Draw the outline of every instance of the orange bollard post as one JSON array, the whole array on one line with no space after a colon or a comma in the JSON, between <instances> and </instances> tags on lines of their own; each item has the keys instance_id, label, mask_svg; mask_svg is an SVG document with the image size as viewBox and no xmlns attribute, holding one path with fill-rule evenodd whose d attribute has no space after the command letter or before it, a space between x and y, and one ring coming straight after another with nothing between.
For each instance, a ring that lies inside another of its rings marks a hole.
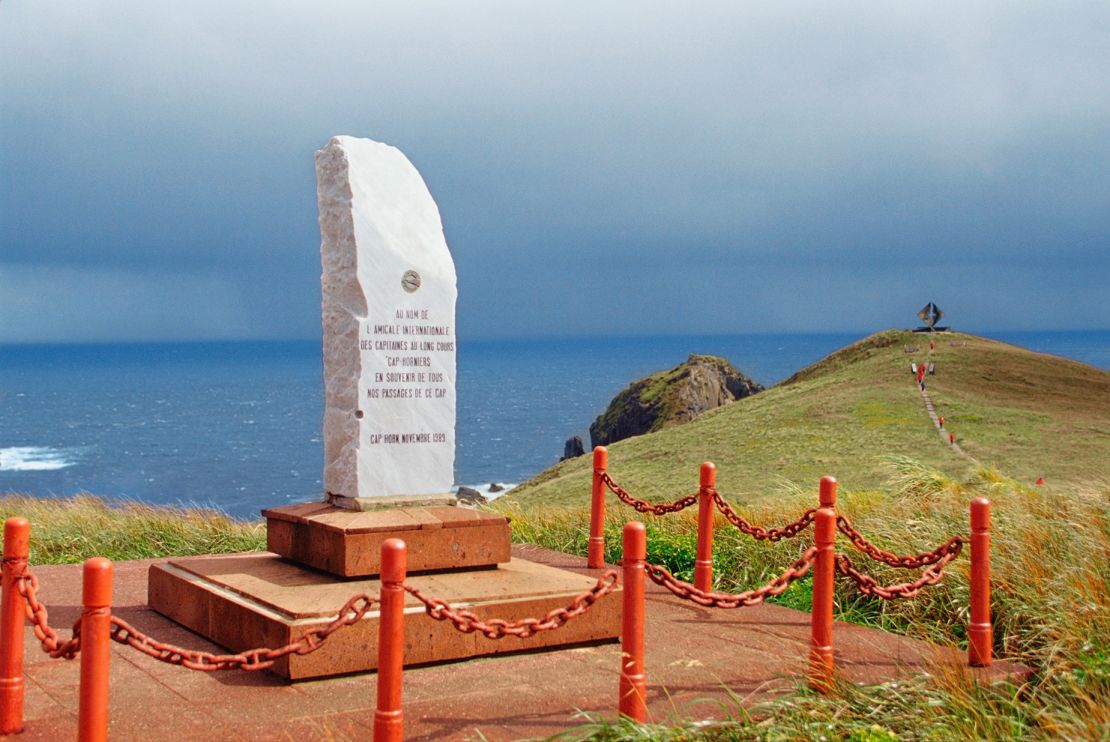
<instances>
[{"instance_id":1,"label":"orange bollard post","mask_svg":"<svg viewBox=\"0 0 1110 742\"><path fill-rule=\"evenodd\" d=\"M588 545L588 567L594 569L603 568L605 564L604 558L605 544L604 531L606 486L601 477L607 469L607 449L602 446L596 446L593 451L593 473L592 488L590 534Z\"/></svg>"},{"instance_id":2,"label":"orange bollard post","mask_svg":"<svg viewBox=\"0 0 1110 742\"><path fill-rule=\"evenodd\" d=\"M968 628L969 650L969 664L974 667L986 667L991 665L993 640L992 631L990 601L990 503L988 499L980 497L971 501L970 506L971 532L971 551L970 622Z\"/></svg>"},{"instance_id":3,"label":"orange bollard post","mask_svg":"<svg viewBox=\"0 0 1110 742\"><path fill-rule=\"evenodd\" d=\"M822 508L831 508L835 510L838 484L835 477L826 475L820 480L819 489L819 506Z\"/></svg>"},{"instance_id":4,"label":"orange bollard post","mask_svg":"<svg viewBox=\"0 0 1110 742\"><path fill-rule=\"evenodd\" d=\"M644 660L644 562L646 558L646 530L643 523L634 521L625 524L623 534L623 580L622 629L621 634L622 656L619 684L619 713L638 722L647 721L645 664Z\"/></svg>"},{"instance_id":5,"label":"orange bollard post","mask_svg":"<svg viewBox=\"0 0 1110 742\"><path fill-rule=\"evenodd\" d=\"M377 681L377 705L374 718L374 742L400 742L403 738L403 715L401 705L404 650L405 639L403 622L405 593L403 585L406 576L407 560L407 548L403 539L391 538L382 543L381 554L382 571L381 575Z\"/></svg>"},{"instance_id":6,"label":"orange bollard post","mask_svg":"<svg viewBox=\"0 0 1110 742\"><path fill-rule=\"evenodd\" d=\"M25 570L29 553L29 523L25 518L13 517L5 522L4 533L2 579L2 600L0 604L0 734L13 734L22 731L25 688L23 670L24 643L25 601L15 584Z\"/></svg>"},{"instance_id":7,"label":"orange bollard post","mask_svg":"<svg viewBox=\"0 0 1110 742\"><path fill-rule=\"evenodd\" d=\"M832 639L835 555L836 515L835 507L837 483L834 477L826 476L820 482L820 506L815 519L815 543L817 550L813 571L811 627L811 643L809 655L809 687L824 694L832 688L834 666Z\"/></svg>"},{"instance_id":8,"label":"orange bollard post","mask_svg":"<svg viewBox=\"0 0 1110 742\"><path fill-rule=\"evenodd\" d=\"M712 495L715 486L716 466L710 462L703 462L700 471L700 480L698 520L698 535L694 577L694 584L697 589L707 592L712 591L713 575L712 555L714 532L714 505Z\"/></svg>"},{"instance_id":9,"label":"orange bollard post","mask_svg":"<svg viewBox=\"0 0 1110 742\"><path fill-rule=\"evenodd\" d=\"M83 579L83 610L80 622L81 636L78 735L79 742L106 742L108 725L109 675L111 650L110 629L113 566L111 561L101 557L93 557L84 562Z\"/></svg>"}]
</instances>

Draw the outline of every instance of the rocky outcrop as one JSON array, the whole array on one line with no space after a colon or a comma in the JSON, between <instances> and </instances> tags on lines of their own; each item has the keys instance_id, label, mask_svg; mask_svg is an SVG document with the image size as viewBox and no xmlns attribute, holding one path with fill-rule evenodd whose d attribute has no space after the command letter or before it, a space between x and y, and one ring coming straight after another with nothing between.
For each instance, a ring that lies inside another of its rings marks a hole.
<instances>
[{"instance_id":1,"label":"rocky outcrop","mask_svg":"<svg viewBox=\"0 0 1110 742\"><path fill-rule=\"evenodd\" d=\"M476 489L465 486L460 486L456 493L456 497L460 503L481 504L488 502L488 498Z\"/></svg>"},{"instance_id":2,"label":"rocky outcrop","mask_svg":"<svg viewBox=\"0 0 1110 742\"><path fill-rule=\"evenodd\" d=\"M761 391L763 387L738 371L725 358L691 354L686 362L672 369L652 375L634 382L614 398L607 409L590 427L591 446L604 445L633 436L656 431L671 426L688 422L704 412Z\"/></svg>"},{"instance_id":3,"label":"rocky outcrop","mask_svg":"<svg viewBox=\"0 0 1110 742\"><path fill-rule=\"evenodd\" d=\"M585 453L583 441L580 436L575 435L567 439L564 445L563 457L559 460L563 461L583 455Z\"/></svg>"}]
</instances>

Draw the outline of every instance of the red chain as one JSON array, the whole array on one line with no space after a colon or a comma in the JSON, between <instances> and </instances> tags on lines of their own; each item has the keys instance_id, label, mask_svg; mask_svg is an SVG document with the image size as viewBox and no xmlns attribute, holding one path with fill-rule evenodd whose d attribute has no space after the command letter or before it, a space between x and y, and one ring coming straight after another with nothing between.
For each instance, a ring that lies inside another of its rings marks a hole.
<instances>
[{"instance_id":1,"label":"red chain","mask_svg":"<svg viewBox=\"0 0 1110 742\"><path fill-rule=\"evenodd\" d=\"M847 556L838 552L836 559L836 567L839 572L853 580L864 594L878 597L886 600L915 597L924 587L938 584L944 576L942 570L960 553L959 546L943 556L940 560L926 568L917 581L889 586L880 586L874 578L855 569Z\"/></svg>"},{"instance_id":2,"label":"red chain","mask_svg":"<svg viewBox=\"0 0 1110 742\"><path fill-rule=\"evenodd\" d=\"M325 627L308 632L296 641L278 649L258 648L231 655L224 655L185 649L155 640L113 614L110 618L110 636L113 640L130 646L158 660L196 670L210 671L237 668L250 671L271 667L278 658L294 653L307 654L320 647L330 634L361 619L377 601L364 594L358 594L351 597L339 612L339 616ZM73 625L73 637L65 642L60 641L56 631L49 626L47 608L37 599L38 583L37 577L27 569L24 561L21 570L16 572L15 584L25 601L25 612L44 651L54 658L74 659L81 648L80 619ZM18 570L20 560L11 560Z\"/></svg>"},{"instance_id":3,"label":"red chain","mask_svg":"<svg viewBox=\"0 0 1110 742\"><path fill-rule=\"evenodd\" d=\"M366 594L355 594L340 609L338 617L323 628L311 630L296 641L279 648L257 648L234 654L217 654L201 651L189 650L153 639L118 617L112 615L110 635L114 641L127 645L151 657L169 664L180 665L193 670L210 671L233 669L255 671L271 667L277 659L292 654L305 655L318 649L331 634L362 619L377 601Z\"/></svg>"},{"instance_id":4,"label":"red chain","mask_svg":"<svg viewBox=\"0 0 1110 742\"><path fill-rule=\"evenodd\" d=\"M808 527L815 519L816 509L807 510L799 519L782 527L766 529L752 524L740 516L717 490L711 490L712 496L717 508L728 521L742 532L759 540L768 540L772 542L777 542L785 538L793 538Z\"/></svg>"},{"instance_id":5,"label":"red chain","mask_svg":"<svg viewBox=\"0 0 1110 742\"><path fill-rule=\"evenodd\" d=\"M426 606L426 613L435 620L450 621L458 631L465 633L478 632L491 639L498 639L508 636L527 638L538 632L560 628L569 620L586 612L597 600L613 591L617 582L617 571L609 570L599 577L596 584L584 593L576 597L565 607L554 609L540 618L527 618L513 622L500 619L483 620L470 611L462 609L452 609L446 601L436 598L429 598L416 588L409 585L403 587Z\"/></svg>"},{"instance_id":6,"label":"red chain","mask_svg":"<svg viewBox=\"0 0 1110 742\"><path fill-rule=\"evenodd\" d=\"M607 472L603 471L599 473L601 479L612 492L624 503L634 508L637 512L658 515L664 515L669 513L678 512L698 502L698 494L693 494L685 496L672 503L653 504L635 498L629 493L614 482Z\"/></svg>"},{"instance_id":7,"label":"red chain","mask_svg":"<svg viewBox=\"0 0 1110 742\"><path fill-rule=\"evenodd\" d=\"M13 582L25 601L24 606L27 619L32 623L34 634L40 642L42 650L54 658L74 659L80 650L80 619L74 624L72 636L68 641L62 642L56 631L49 625L47 608L37 599L38 583L37 577L29 570L25 559L9 559L5 560L14 570Z\"/></svg>"},{"instance_id":8,"label":"red chain","mask_svg":"<svg viewBox=\"0 0 1110 742\"><path fill-rule=\"evenodd\" d=\"M702 591L691 584L678 580L664 567L645 562L645 571L653 581L669 590L677 596L703 606L718 608L732 608L755 605L763 602L766 597L778 595L785 591L790 584L808 573L814 561L817 550L815 546L810 548L784 572L769 583L757 589L735 594Z\"/></svg>"},{"instance_id":9,"label":"red chain","mask_svg":"<svg viewBox=\"0 0 1110 742\"><path fill-rule=\"evenodd\" d=\"M234 654L222 654L186 649L156 640L113 614L110 619L110 637L115 641L129 646L157 660L195 670L208 671L235 669L253 671L270 668L277 659L292 654L305 655L318 649L331 634L362 619L377 601L366 594L355 594L345 603L336 619L323 628L311 630L296 641L279 648L257 648ZM570 620L587 612L594 603L616 588L618 572L610 570L600 576L594 586L571 601L567 606L550 611L541 618L528 618L513 622L497 619L482 620L468 610L453 610L446 601L428 597L412 586L404 585L405 589L424 604L428 615L437 620L449 620L463 633L479 632L493 640L507 636L528 637L542 631L557 629ZM73 638L63 644L47 621L47 610L37 599L37 578L29 572L17 577L16 584L25 601L26 612L45 651L53 657L74 658L80 650L80 620L75 624Z\"/></svg>"},{"instance_id":10,"label":"red chain","mask_svg":"<svg viewBox=\"0 0 1110 742\"><path fill-rule=\"evenodd\" d=\"M962 536L956 535L931 551L909 556L900 556L883 550L866 540L859 531L854 528L849 520L844 515L837 515L837 526L839 531L849 538L855 547L872 559L886 564L893 567L915 569L938 563L950 554L954 557L960 553L964 540Z\"/></svg>"}]
</instances>

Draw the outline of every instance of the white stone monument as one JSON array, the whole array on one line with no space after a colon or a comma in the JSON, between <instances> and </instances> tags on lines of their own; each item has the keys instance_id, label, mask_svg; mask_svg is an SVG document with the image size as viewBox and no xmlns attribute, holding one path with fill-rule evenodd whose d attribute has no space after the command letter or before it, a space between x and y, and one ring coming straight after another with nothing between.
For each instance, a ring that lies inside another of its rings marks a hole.
<instances>
[{"instance_id":1,"label":"white stone monument","mask_svg":"<svg viewBox=\"0 0 1110 742\"><path fill-rule=\"evenodd\" d=\"M406 583L484 616L545 616L594 585L593 577L512 556L508 518L495 512L455 506L447 493L453 482L455 403L455 270L445 242L438 211L419 173L397 149L369 140L336 136L316 156L322 241L324 350L326 405L324 425L326 500L288 504L262 510L267 522L267 551L233 555L191 557L150 566L147 598L152 608L235 653L256 646L284 646L329 625L352 592L378 593L384 543L400 537L408 547ZM613 595L558 631L506 642L479 641L421 612L405 617L418 641L405 650L408 663L428 663L515 650L616 639L619 634L621 601ZM294 680L375 669L380 615L373 610L312 653L278 658L271 671Z\"/></svg>"},{"instance_id":2,"label":"white stone monument","mask_svg":"<svg viewBox=\"0 0 1110 742\"><path fill-rule=\"evenodd\" d=\"M447 499L454 480L456 343L455 334L456 275L437 207L418 171L397 148L368 139L337 135L316 156L322 269L325 406L323 426L325 491L329 503L358 511L388 504L431 502Z\"/></svg>"}]
</instances>

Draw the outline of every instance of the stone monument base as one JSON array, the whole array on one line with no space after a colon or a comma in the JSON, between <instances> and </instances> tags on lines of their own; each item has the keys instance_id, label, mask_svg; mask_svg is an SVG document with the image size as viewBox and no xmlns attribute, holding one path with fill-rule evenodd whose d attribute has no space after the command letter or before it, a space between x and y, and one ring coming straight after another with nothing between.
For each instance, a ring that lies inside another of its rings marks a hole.
<instances>
[{"instance_id":1,"label":"stone monument base","mask_svg":"<svg viewBox=\"0 0 1110 742\"><path fill-rule=\"evenodd\" d=\"M368 498L351 497L329 493L326 497L326 502L347 510L364 511L372 511L402 507L455 506L458 501L456 496L451 493L432 495L387 496Z\"/></svg>"},{"instance_id":2,"label":"stone monument base","mask_svg":"<svg viewBox=\"0 0 1110 742\"><path fill-rule=\"evenodd\" d=\"M151 608L233 652L259 647L281 647L334 620L340 607L356 592L377 596L380 583L375 579L342 579L292 564L271 553L181 558L150 566L148 597ZM562 607L595 584L596 578L515 557L497 568L410 574L405 582L456 607L464 607L482 618L518 619L543 616L548 611ZM618 589L557 630L539 633L526 639L510 637L492 641L477 633L461 634L450 622L433 620L414 597L406 595L404 664L420 664L502 653L613 640L619 636L621 600ZM372 610L360 622L334 633L321 648L307 655L292 655L279 660L271 670L292 681L376 669L379 613Z\"/></svg>"},{"instance_id":3,"label":"stone monument base","mask_svg":"<svg viewBox=\"0 0 1110 742\"><path fill-rule=\"evenodd\" d=\"M510 539L508 519L502 515L460 507L395 507L387 509L362 511L346 509L325 502L310 502L263 510L262 514L267 520L267 549L290 560L342 577L372 576L380 573L380 550L382 542L391 537L403 538L408 547L408 566L410 571L486 567L506 562L510 559Z\"/></svg>"}]
</instances>

